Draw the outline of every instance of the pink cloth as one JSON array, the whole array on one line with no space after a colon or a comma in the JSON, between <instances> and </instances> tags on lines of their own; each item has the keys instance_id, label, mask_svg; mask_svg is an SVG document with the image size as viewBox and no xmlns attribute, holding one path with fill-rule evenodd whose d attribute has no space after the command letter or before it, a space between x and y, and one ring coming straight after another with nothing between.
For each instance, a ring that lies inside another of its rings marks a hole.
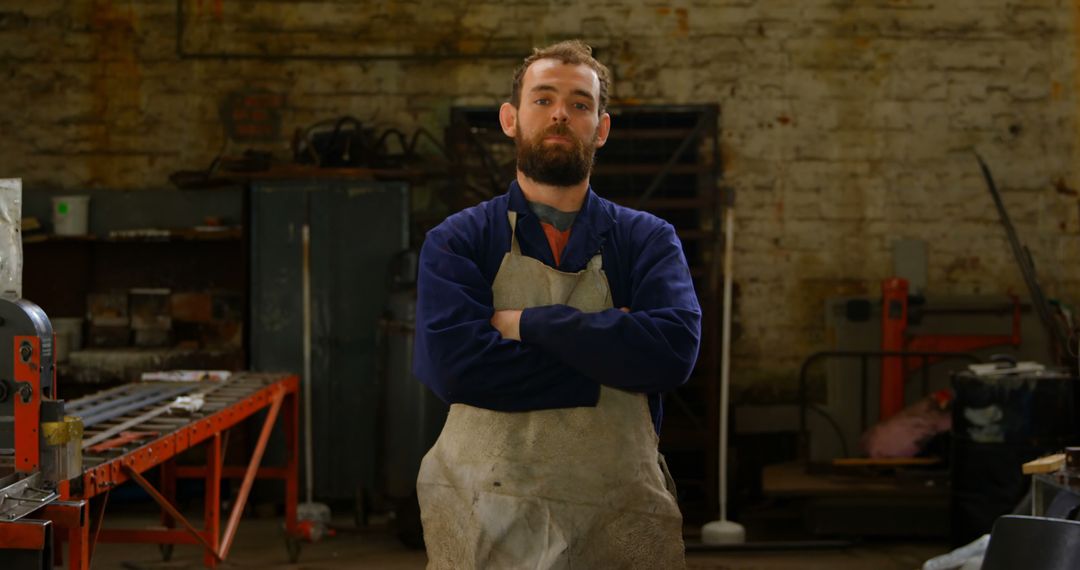
<instances>
[{"instance_id":1,"label":"pink cloth","mask_svg":"<svg viewBox=\"0 0 1080 570\"><path fill-rule=\"evenodd\" d=\"M951 413L940 396L935 394L924 398L893 416L877 424L865 433L861 440L861 446L870 458L915 457L933 436L951 430Z\"/></svg>"}]
</instances>

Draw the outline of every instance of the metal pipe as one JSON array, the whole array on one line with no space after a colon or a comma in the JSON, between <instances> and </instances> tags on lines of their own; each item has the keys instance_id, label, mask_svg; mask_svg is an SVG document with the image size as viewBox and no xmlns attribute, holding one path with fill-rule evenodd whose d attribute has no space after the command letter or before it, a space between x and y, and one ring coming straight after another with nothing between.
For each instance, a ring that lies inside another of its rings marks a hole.
<instances>
[{"instance_id":1,"label":"metal pipe","mask_svg":"<svg viewBox=\"0 0 1080 570\"><path fill-rule=\"evenodd\" d=\"M305 467L305 495L307 503L311 503L313 499L313 454L312 431L312 399L311 316L310 255L310 226L306 221L302 228L302 266L303 360L303 384Z\"/></svg>"},{"instance_id":2,"label":"metal pipe","mask_svg":"<svg viewBox=\"0 0 1080 570\"><path fill-rule=\"evenodd\" d=\"M1001 197L987 165L978 153L974 153L999 215L1001 223L1004 228L1011 248L1031 297L1031 303L1034 307L1041 321L1059 352L1056 356L1063 361L1065 356L1070 354L1068 334L1063 328L1060 322L1054 317L1037 278L1033 262L1028 248L1022 245L1004 205Z\"/></svg>"},{"instance_id":3,"label":"metal pipe","mask_svg":"<svg viewBox=\"0 0 1080 570\"><path fill-rule=\"evenodd\" d=\"M147 481L133 467L123 463L122 468L130 478L146 491L148 495L173 517L177 521L209 551L218 561L222 561L222 558L213 548L202 533L195 529L193 525Z\"/></svg>"},{"instance_id":4,"label":"metal pipe","mask_svg":"<svg viewBox=\"0 0 1080 570\"><path fill-rule=\"evenodd\" d=\"M120 394L126 394L143 389L146 386L138 384L130 384L98 392L75 400L65 401L65 408L69 414L75 410L82 409L88 406L92 403Z\"/></svg>"},{"instance_id":5,"label":"metal pipe","mask_svg":"<svg viewBox=\"0 0 1080 570\"><path fill-rule=\"evenodd\" d=\"M148 391L148 387L136 385L130 389L119 391L115 393L103 393L97 394L83 401L75 402L67 402L65 406L66 413L71 413L89 410L95 411L108 406L112 403L127 401L140 397Z\"/></svg>"},{"instance_id":6,"label":"metal pipe","mask_svg":"<svg viewBox=\"0 0 1080 570\"><path fill-rule=\"evenodd\" d=\"M127 402L122 405L105 409L93 414L82 415L76 414L82 419L84 428L90 427L103 422L117 418L132 411L152 405L165 400L174 398L192 391L196 387L188 386L182 386L177 388L156 393L140 399Z\"/></svg>"},{"instance_id":7,"label":"metal pipe","mask_svg":"<svg viewBox=\"0 0 1080 570\"><path fill-rule=\"evenodd\" d=\"M219 551L219 558L224 560L227 556L234 538L241 516L268 442L271 433L284 399L285 394L284 390L280 390L274 395L271 407L268 412L237 496L234 503L221 543Z\"/></svg>"},{"instance_id":8,"label":"metal pipe","mask_svg":"<svg viewBox=\"0 0 1080 570\"><path fill-rule=\"evenodd\" d=\"M730 379L731 321L733 280L734 234L734 208L729 205L724 215L725 239L722 332L720 420L719 431L719 502L720 510L719 517L721 521L727 521L727 467L729 388Z\"/></svg>"},{"instance_id":9,"label":"metal pipe","mask_svg":"<svg viewBox=\"0 0 1080 570\"><path fill-rule=\"evenodd\" d=\"M93 424L86 424L89 418L109 417L109 412L121 408L127 404L135 402L147 402L141 406L152 404L169 397L169 394L193 390L195 386L174 386L162 387L156 386L137 391L112 400L96 403L84 408L68 409L64 411L69 415L75 415L83 418L84 426ZM100 419L93 423L100 423Z\"/></svg>"},{"instance_id":10,"label":"metal pipe","mask_svg":"<svg viewBox=\"0 0 1080 570\"><path fill-rule=\"evenodd\" d=\"M84 449L106 440L134 426L151 419L169 412L173 402L168 403L108 429L89 438L83 441L82 448ZM220 388L222 384L211 386L202 392L204 394L210 394Z\"/></svg>"}]
</instances>

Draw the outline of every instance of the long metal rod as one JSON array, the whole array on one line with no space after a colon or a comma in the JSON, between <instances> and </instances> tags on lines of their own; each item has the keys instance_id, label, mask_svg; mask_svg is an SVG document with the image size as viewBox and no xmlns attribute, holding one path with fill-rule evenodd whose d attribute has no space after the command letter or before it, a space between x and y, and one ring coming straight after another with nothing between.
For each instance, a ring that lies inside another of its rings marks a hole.
<instances>
[{"instance_id":1,"label":"long metal rod","mask_svg":"<svg viewBox=\"0 0 1080 570\"><path fill-rule=\"evenodd\" d=\"M180 386L170 390L166 390L138 400L129 402L119 406L101 411L95 414L79 415L83 423L84 429L124 415L132 411L152 405L165 400L169 400L192 391L195 388L191 386Z\"/></svg>"},{"instance_id":2,"label":"long metal rod","mask_svg":"<svg viewBox=\"0 0 1080 570\"><path fill-rule=\"evenodd\" d=\"M118 411L123 410L138 409L193 389L191 386L164 386L144 390L112 400L97 403L84 409L70 410L66 412L70 415L76 415L83 419L84 427L105 421L123 414Z\"/></svg>"},{"instance_id":3,"label":"long metal rod","mask_svg":"<svg viewBox=\"0 0 1080 570\"><path fill-rule=\"evenodd\" d=\"M734 208L729 205L724 217L725 236L723 303L722 328L720 404L719 439L719 493L720 521L727 521L727 466L729 387L730 381L731 321L733 281L734 233Z\"/></svg>"},{"instance_id":4,"label":"long metal rod","mask_svg":"<svg viewBox=\"0 0 1080 570\"><path fill-rule=\"evenodd\" d=\"M126 402L145 397L149 393L153 392L156 387L148 386L140 386L136 385L133 389L121 391L115 394L106 393L101 397L88 402L74 403L65 406L66 412L73 413L91 414L100 410L122 404Z\"/></svg>"},{"instance_id":5,"label":"long metal rod","mask_svg":"<svg viewBox=\"0 0 1080 570\"><path fill-rule=\"evenodd\" d=\"M72 411L84 408L95 402L111 397L122 394L127 394L143 390L144 386L137 384L129 384L110 389L100 391L75 400L66 401L65 406L67 410Z\"/></svg>"},{"instance_id":6,"label":"long metal rod","mask_svg":"<svg viewBox=\"0 0 1080 570\"><path fill-rule=\"evenodd\" d=\"M1068 336L1061 328L1061 323L1053 316L1037 278L1030 252L1020 241L987 165L978 153L974 153L979 165L998 212L1001 223L1006 232L1009 243L1031 297L1032 303L1042 323L1060 351L1059 355L1063 357L1069 353Z\"/></svg>"},{"instance_id":7,"label":"long metal rod","mask_svg":"<svg viewBox=\"0 0 1080 570\"><path fill-rule=\"evenodd\" d=\"M312 366L311 343L312 329L311 306L310 263L310 225L305 221L302 230L302 299L303 329L302 333L303 341L303 379L304 433L305 476L305 495L307 503L311 503L313 499L313 449L312 426Z\"/></svg>"},{"instance_id":8,"label":"long metal rod","mask_svg":"<svg viewBox=\"0 0 1080 570\"><path fill-rule=\"evenodd\" d=\"M219 549L219 558L223 560L227 557L237 530L246 502L257 473L273 428L284 399L285 391L280 389L273 397L272 404L265 419L264 424L237 496L234 503Z\"/></svg>"},{"instance_id":9,"label":"long metal rod","mask_svg":"<svg viewBox=\"0 0 1080 570\"><path fill-rule=\"evenodd\" d=\"M145 479L133 468L125 464L122 467L129 477L148 493L154 501L165 510L189 532L193 536L219 561L223 560L210 544L204 535L199 531L168 501Z\"/></svg>"},{"instance_id":10,"label":"long metal rod","mask_svg":"<svg viewBox=\"0 0 1080 570\"><path fill-rule=\"evenodd\" d=\"M165 414L169 412L172 405L172 401L161 406L115 426L93 436L83 441L82 448L84 449L106 440L130 428L154 418ZM209 387L200 393L207 395L211 394L226 384L221 383Z\"/></svg>"}]
</instances>

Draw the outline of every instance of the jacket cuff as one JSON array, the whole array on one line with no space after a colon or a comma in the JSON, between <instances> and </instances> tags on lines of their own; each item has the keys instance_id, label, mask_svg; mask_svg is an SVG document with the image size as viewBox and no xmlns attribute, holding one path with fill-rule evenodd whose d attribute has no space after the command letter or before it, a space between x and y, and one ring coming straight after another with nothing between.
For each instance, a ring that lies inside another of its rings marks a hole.
<instances>
[{"instance_id":1,"label":"jacket cuff","mask_svg":"<svg viewBox=\"0 0 1080 570\"><path fill-rule=\"evenodd\" d=\"M531 342L535 343L539 339L542 332L542 325L541 327L542 316L538 310L538 307L524 309L521 314L519 322L519 333L521 338L521 342L526 343Z\"/></svg>"}]
</instances>

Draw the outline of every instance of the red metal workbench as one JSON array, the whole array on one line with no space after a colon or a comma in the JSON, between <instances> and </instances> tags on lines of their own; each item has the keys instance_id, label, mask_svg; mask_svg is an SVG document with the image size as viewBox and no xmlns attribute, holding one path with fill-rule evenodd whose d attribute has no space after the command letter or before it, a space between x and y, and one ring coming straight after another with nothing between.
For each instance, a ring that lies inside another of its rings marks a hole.
<instances>
[{"instance_id":1,"label":"red metal workbench","mask_svg":"<svg viewBox=\"0 0 1080 570\"><path fill-rule=\"evenodd\" d=\"M285 531L291 557L298 555L301 530L297 527L299 384L296 375L240 373L223 382L201 382L191 394L204 393L205 407L190 416L177 416L167 413L168 402L155 402L88 429L84 435L83 475L60 484L60 500L47 505L28 518L51 521L55 533L58 559L65 553L61 543L66 542L67 565L72 570L89 568L96 542L157 543L167 555L175 544L201 544L204 548L204 565L214 567L227 557L254 479L282 479L285 487ZM162 508L162 527L143 529L101 529L110 490L130 480L142 487ZM266 412L254 450L246 466L223 465L223 433L262 410ZM177 478L203 478L206 483L203 525L199 530L174 507ZM17 544L38 545L44 531L0 522L0 547L18 548ZM273 427L280 415L285 448L285 465L266 467L260 466ZM221 483L223 479L242 479L222 533L221 516ZM184 451L205 444L206 466L179 466L176 460ZM160 490L147 481L144 473L160 467ZM104 392L91 397L108 402L110 394Z\"/></svg>"}]
</instances>

